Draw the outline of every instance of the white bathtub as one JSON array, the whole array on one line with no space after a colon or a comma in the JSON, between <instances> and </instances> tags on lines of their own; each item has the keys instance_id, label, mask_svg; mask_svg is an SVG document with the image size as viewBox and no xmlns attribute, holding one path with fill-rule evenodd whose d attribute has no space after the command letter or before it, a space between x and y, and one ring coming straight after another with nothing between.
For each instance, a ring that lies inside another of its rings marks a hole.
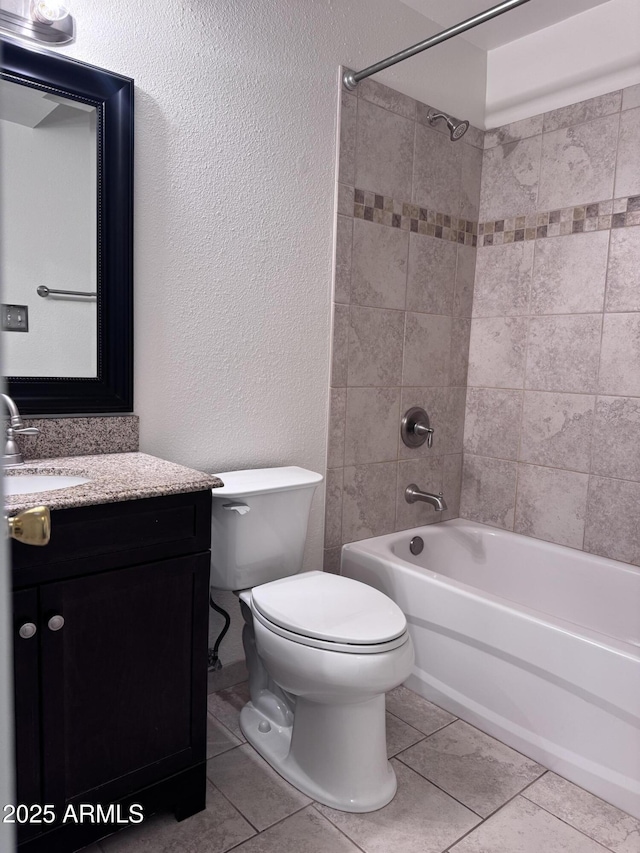
<instances>
[{"instance_id":1,"label":"white bathtub","mask_svg":"<svg viewBox=\"0 0 640 853\"><path fill-rule=\"evenodd\" d=\"M459 519L345 545L342 552L342 574L379 588L405 611L416 652L416 663L407 685L431 701L640 819L640 569L622 563ZM412 556L408 546L414 535L424 538L424 550L420 556Z\"/></svg>"}]
</instances>

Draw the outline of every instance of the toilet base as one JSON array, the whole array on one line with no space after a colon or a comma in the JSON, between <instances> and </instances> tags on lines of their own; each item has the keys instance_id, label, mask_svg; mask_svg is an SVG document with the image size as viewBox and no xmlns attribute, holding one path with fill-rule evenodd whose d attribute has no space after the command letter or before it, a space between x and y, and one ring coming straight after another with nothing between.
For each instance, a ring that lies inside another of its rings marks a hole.
<instances>
[{"instance_id":1,"label":"toilet base","mask_svg":"<svg viewBox=\"0 0 640 853\"><path fill-rule=\"evenodd\" d=\"M240 726L247 740L278 773L295 787L316 801L335 809L355 813L366 813L382 808L393 799L397 786L395 774L386 756L384 694L361 702L338 706L314 703L298 696L293 726L276 725L249 702L243 707L240 716ZM305 769L307 764L312 769L313 779Z\"/></svg>"}]
</instances>

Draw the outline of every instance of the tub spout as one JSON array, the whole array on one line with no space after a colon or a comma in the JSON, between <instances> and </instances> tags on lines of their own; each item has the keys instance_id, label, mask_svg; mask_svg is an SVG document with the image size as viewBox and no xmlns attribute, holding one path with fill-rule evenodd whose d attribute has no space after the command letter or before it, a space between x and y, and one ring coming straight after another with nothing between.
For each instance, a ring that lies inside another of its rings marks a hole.
<instances>
[{"instance_id":1,"label":"tub spout","mask_svg":"<svg viewBox=\"0 0 640 853\"><path fill-rule=\"evenodd\" d=\"M447 510L447 505L442 495L442 491L438 495L421 491L416 484L410 484L405 491L405 498L408 503L412 503L418 501L423 501L428 503L434 507L435 511L440 512Z\"/></svg>"}]
</instances>

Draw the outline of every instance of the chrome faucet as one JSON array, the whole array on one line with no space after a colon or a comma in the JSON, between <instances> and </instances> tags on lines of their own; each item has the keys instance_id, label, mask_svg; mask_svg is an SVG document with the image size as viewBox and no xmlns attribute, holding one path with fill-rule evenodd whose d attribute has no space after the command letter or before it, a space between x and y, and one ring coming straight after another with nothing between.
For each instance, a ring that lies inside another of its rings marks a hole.
<instances>
[{"instance_id":1,"label":"chrome faucet","mask_svg":"<svg viewBox=\"0 0 640 853\"><path fill-rule=\"evenodd\" d=\"M6 436L7 440L2 461L5 468L18 466L24 464L23 456L15 440L16 435L38 435L40 430L34 427L30 428L25 427L19 411L14 401L7 394L0 394L7 407L10 417L6 432Z\"/></svg>"},{"instance_id":2,"label":"chrome faucet","mask_svg":"<svg viewBox=\"0 0 640 853\"><path fill-rule=\"evenodd\" d=\"M416 484L410 484L405 491L405 500L409 503L413 503L419 501L423 501L432 505L437 512L441 512L447 510L447 505L441 491L438 495L421 491Z\"/></svg>"}]
</instances>

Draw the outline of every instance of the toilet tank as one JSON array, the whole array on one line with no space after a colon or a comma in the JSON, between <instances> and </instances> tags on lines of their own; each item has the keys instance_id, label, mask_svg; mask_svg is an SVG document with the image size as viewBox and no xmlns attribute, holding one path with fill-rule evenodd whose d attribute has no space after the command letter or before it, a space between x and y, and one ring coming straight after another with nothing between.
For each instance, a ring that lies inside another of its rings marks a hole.
<instances>
[{"instance_id":1,"label":"toilet tank","mask_svg":"<svg viewBox=\"0 0 640 853\"><path fill-rule=\"evenodd\" d=\"M212 490L211 586L218 589L241 590L294 574L301 570L310 509L315 486L323 480L320 474L295 466L226 472L217 475L224 483L223 487Z\"/></svg>"}]
</instances>

